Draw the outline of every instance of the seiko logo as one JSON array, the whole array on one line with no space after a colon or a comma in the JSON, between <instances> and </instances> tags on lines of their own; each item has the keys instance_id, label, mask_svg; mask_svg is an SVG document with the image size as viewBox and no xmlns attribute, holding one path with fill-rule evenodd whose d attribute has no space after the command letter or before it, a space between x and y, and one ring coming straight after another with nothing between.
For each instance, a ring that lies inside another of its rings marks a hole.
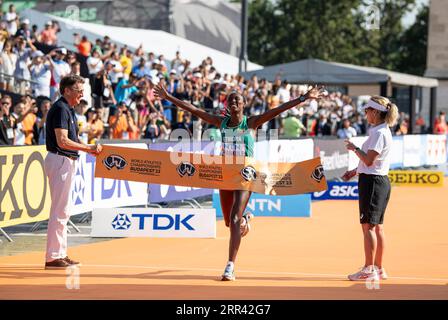
<instances>
[{"instance_id":1,"label":"seiko logo","mask_svg":"<svg viewBox=\"0 0 448 320\"><path fill-rule=\"evenodd\" d=\"M254 167L249 166L247 167L246 167L241 170L241 174L243 178L247 181L252 181L256 179L257 177L257 173Z\"/></svg>"},{"instance_id":2,"label":"seiko logo","mask_svg":"<svg viewBox=\"0 0 448 320\"><path fill-rule=\"evenodd\" d=\"M123 169L127 164L126 160L122 157L118 155L111 155L109 156L103 160L103 164L107 167L106 168L110 170L114 167L115 167L119 170Z\"/></svg>"},{"instance_id":3,"label":"seiko logo","mask_svg":"<svg viewBox=\"0 0 448 320\"><path fill-rule=\"evenodd\" d=\"M196 169L194 165L188 162L181 162L177 167L177 171L180 176L183 177L186 175L189 176L193 176L195 173Z\"/></svg>"}]
</instances>

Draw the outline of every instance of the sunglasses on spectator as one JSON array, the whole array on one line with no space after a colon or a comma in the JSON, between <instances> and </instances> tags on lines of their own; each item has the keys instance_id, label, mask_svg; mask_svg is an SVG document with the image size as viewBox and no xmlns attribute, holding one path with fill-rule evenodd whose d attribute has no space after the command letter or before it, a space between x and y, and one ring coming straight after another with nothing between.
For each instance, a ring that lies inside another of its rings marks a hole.
<instances>
[{"instance_id":1,"label":"sunglasses on spectator","mask_svg":"<svg viewBox=\"0 0 448 320\"><path fill-rule=\"evenodd\" d=\"M73 87L71 88L70 89L79 93L81 93L85 90L82 88L80 89L74 88Z\"/></svg>"}]
</instances>

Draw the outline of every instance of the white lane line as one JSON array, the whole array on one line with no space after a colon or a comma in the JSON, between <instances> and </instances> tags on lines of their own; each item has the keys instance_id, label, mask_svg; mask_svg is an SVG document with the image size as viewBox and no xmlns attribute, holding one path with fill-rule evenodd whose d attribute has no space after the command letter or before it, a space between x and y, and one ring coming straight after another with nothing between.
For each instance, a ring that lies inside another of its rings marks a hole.
<instances>
[{"instance_id":1,"label":"white lane line","mask_svg":"<svg viewBox=\"0 0 448 320\"><path fill-rule=\"evenodd\" d=\"M48 235L45 233L41 233L43 234L37 233L17 233L13 235L15 236L19 236L30 237L34 236L39 237L45 237ZM84 238L91 237L90 234L75 233L73 234L67 234L68 237L79 237Z\"/></svg>"},{"instance_id":2,"label":"white lane line","mask_svg":"<svg viewBox=\"0 0 448 320\"><path fill-rule=\"evenodd\" d=\"M183 267L161 266L145 266L123 265L108 265L82 264L81 268L82 267L101 268L110 268L133 269L140 269L163 270L192 271L206 271L221 272L221 269L211 268L199 268ZM341 278L346 281L348 275L334 274L306 273L294 272L273 272L265 271L245 270L241 270L237 269L238 273L264 274L265 275L288 275L297 276L318 277L337 278ZM389 277L389 279L405 280L436 281L448 282L448 278L432 278L410 277ZM12 267L16 266L19 267L23 266L30 267L42 267L42 264L0 264L0 267L5 266Z\"/></svg>"}]
</instances>

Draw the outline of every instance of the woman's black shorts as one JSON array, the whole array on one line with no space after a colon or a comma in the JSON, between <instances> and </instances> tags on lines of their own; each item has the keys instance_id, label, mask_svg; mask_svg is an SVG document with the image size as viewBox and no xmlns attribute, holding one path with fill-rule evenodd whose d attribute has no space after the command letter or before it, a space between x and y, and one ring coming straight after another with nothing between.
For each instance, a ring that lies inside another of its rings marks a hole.
<instances>
[{"instance_id":1,"label":"woman's black shorts","mask_svg":"<svg viewBox=\"0 0 448 320\"><path fill-rule=\"evenodd\" d=\"M362 224L366 223L373 224L383 224L384 216L391 192L391 185L388 176L371 175L360 173L358 182L359 200L360 223Z\"/></svg>"}]
</instances>

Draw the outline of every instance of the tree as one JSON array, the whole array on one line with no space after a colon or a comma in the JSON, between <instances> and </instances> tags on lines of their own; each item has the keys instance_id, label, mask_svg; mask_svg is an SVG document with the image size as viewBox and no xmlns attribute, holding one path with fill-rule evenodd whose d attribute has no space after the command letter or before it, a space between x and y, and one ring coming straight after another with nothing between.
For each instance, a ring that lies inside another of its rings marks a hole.
<instances>
[{"instance_id":1,"label":"tree","mask_svg":"<svg viewBox=\"0 0 448 320\"><path fill-rule=\"evenodd\" d=\"M249 2L249 37L248 48L250 60L265 65L269 65L309 58L315 58L331 61L335 61L367 66L374 66L392 70L402 71L409 70L410 64L403 59L416 53L412 46L416 43L422 44L421 53L426 52L426 40L416 42L416 38L423 34L425 27L419 19L409 30L404 30L401 22L404 15L414 8L415 0L302 0L259 0ZM372 4L379 8L380 16L379 30L369 30L364 26L367 18L365 8ZM420 67L412 66L418 68L424 68L425 63L419 62Z\"/></svg>"},{"instance_id":2,"label":"tree","mask_svg":"<svg viewBox=\"0 0 448 320\"><path fill-rule=\"evenodd\" d=\"M409 27L404 33L402 40L402 46L400 52L401 58L397 66L397 70L403 72L423 76L426 68L426 67L428 36L428 30L429 8L427 5L420 8L420 9L416 17L414 24Z\"/></svg>"}]
</instances>

